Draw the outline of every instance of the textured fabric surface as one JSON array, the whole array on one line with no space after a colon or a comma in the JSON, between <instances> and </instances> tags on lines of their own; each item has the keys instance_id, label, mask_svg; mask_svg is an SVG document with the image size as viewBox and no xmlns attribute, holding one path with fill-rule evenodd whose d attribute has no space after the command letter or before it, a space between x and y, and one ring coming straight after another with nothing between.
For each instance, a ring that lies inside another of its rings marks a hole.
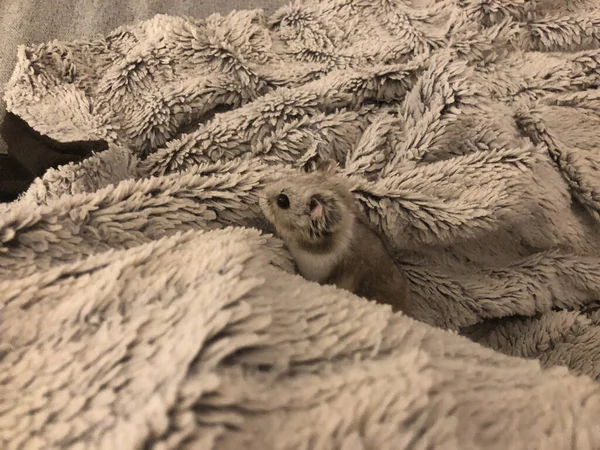
<instances>
[{"instance_id":1,"label":"textured fabric surface","mask_svg":"<svg viewBox=\"0 0 600 450\"><path fill-rule=\"evenodd\" d=\"M600 157L599 148L600 11L594 2L449 1L436 3L332 0L288 5L270 16L250 10L198 20L163 15L95 39L22 48L6 93L7 106L37 130L61 141L106 139L112 147L81 162L46 172L19 201L3 206L0 219L1 359L0 438L7 449L30 446L69 448L85 443L95 448L289 448L600 449L600 302ZM256 197L266 182L323 159L337 160L369 218L393 248L398 264L406 271L416 306L410 318L336 288L313 284L294 274L292 261L278 239L250 227L263 227Z\"/></svg>"},{"instance_id":2,"label":"textured fabric surface","mask_svg":"<svg viewBox=\"0 0 600 450\"><path fill-rule=\"evenodd\" d=\"M287 2L283 0L196 0L192 1L176 0L54 0L50 2L34 0L0 0L0 29L2 33L0 41L0 91L9 78L15 63L17 46L23 44L32 45L54 40L70 40L98 34L105 34L122 25L149 19L159 13L197 17L204 17L216 12L227 13L234 9L246 9L261 8L270 14ZM6 153L8 143L0 139L0 153ZM0 123L5 113L5 105L0 101Z\"/></svg>"}]
</instances>

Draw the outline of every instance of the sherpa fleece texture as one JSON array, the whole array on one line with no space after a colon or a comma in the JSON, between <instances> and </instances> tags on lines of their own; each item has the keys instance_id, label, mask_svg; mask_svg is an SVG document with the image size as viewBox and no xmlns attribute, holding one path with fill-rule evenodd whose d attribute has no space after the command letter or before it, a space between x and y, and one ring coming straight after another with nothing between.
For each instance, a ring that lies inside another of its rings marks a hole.
<instances>
[{"instance_id":1,"label":"sherpa fleece texture","mask_svg":"<svg viewBox=\"0 0 600 450\"><path fill-rule=\"evenodd\" d=\"M595 1L456 0L412 3L388 0L329 0L290 4L268 18L259 11L242 11L200 20L163 16L91 40L23 48L5 95L8 108L41 132L61 141L107 139L110 149L84 161L48 171L20 200L4 207L0 221L0 350L0 442L3 448L27 448L404 449L600 449L600 176L599 129L600 121L600 11ZM313 284L294 274L292 261L278 239L250 228L262 226L257 197L265 182L323 159L338 160L369 218L390 244L409 279L414 302L410 318L336 288Z\"/></svg>"}]
</instances>

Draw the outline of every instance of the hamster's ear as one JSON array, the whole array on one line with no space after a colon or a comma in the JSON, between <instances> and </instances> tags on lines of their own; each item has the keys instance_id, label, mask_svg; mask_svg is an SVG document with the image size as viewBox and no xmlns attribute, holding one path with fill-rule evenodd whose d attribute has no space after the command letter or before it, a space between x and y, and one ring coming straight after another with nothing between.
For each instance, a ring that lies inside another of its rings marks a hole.
<instances>
[{"instance_id":1,"label":"hamster's ear","mask_svg":"<svg viewBox=\"0 0 600 450\"><path fill-rule=\"evenodd\" d=\"M309 202L309 209L311 218L316 218L314 219L320 218L322 217L324 213L324 209L323 204L316 196L312 196Z\"/></svg>"},{"instance_id":2,"label":"hamster's ear","mask_svg":"<svg viewBox=\"0 0 600 450\"><path fill-rule=\"evenodd\" d=\"M316 168L317 171L330 176L335 175L337 172L338 163L335 161L328 160L323 160L319 162L318 161Z\"/></svg>"}]
</instances>

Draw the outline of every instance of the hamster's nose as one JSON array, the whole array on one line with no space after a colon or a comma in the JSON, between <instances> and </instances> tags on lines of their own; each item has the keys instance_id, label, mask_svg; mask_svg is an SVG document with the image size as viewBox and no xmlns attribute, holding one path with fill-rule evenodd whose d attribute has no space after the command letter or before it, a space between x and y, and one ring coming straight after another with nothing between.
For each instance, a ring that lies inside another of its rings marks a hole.
<instances>
[{"instance_id":1,"label":"hamster's nose","mask_svg":"<svg viewBox=\"0 0 600 450\"><path fill-rule=\"evenodd\" d=\"M289 198L284 194L279 194L276 200L277 204L280 209L288 209L290 206Z\"/></svg>"}]
</instances>

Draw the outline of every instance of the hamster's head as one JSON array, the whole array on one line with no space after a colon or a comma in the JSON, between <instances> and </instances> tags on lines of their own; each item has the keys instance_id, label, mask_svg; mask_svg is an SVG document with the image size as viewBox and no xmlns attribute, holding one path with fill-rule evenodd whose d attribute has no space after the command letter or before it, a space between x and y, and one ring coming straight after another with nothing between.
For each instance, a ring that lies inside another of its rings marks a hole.
<instances>
[{"instance_id":1,"label":"hamster's head","mask_svg":"<svg viewBox=\"0 0 600 450\"><path fill-rule=\"evenodd\" d=\"M281 238L288 244L295 244L305 249L319 252L326 251L334 244L338 243L351 233L351 229L354 217L354 200L349 187L343 179L335 175L333 167L324 170L320 169L312 173L301 173L283 178L268 185L263 190L260 201L261 208L267 219L273 224Z\"/></svg>"}]
</instances>

